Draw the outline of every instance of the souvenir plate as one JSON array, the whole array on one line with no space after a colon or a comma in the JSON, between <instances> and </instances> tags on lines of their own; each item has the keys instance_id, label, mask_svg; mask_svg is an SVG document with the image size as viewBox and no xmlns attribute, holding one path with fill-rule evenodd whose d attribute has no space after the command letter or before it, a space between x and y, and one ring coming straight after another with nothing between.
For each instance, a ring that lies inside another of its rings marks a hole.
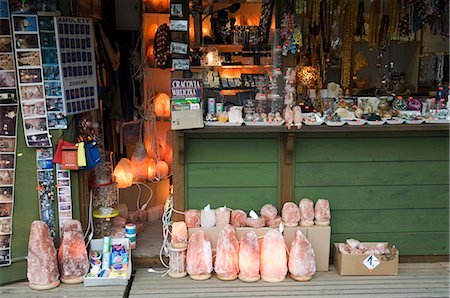
<instances>
[{"instance_id":1,"label":"souvenir plate","mask_svg":"<svg viewBox=\"0 0 450 298\"><path fill-rule=\"evenodd\" d=\"M325 122L327 126L337 127L342 126L346 123L342 121L337 122L335 121L327 121Z\"/></svg>"},{"instance_id":2,"label":"souvenir plate","mask_svg":"<svg viewBox=\"0 0 450 298\"><path fill-rule=\"evenodd\" d=\"M385 121L381 120L378 120L374 121L368 121L366 122L370 125L382 125L386 123Z\"/></svg>"},{"instance_id":3,"label":"souvenir plate","mask_svg":"<svg viewBox=\"0 0 450 298\"><path fill-rule=\"evenodd\" d=\"M401 124L405 122L405 120L401 118L395 118L391 119L387 119L386 122L387 123L391 125L397 125Z\"/></svg>"},{"instance_id":4,"label":"souvenir plate","mask_svg":"<svg viewBox=\"0 0 450 298\"><path fill-rule=\"evenodd\" d=\"M446 124L450 123L450 120L445 119L441 119L433 118L431 119L426 119L425 122L431 124Z\"/></svg>"},{"instance_id":5,"label":"souvenir plate","mask_svg":"<svg viewBox=\"0 0 450 298\"><path fill-rule=\"evenodd\" d=\"M246 121L244 122L246 126L280 126L285 122L284 120L280 122L271 122L255 121Z\"/></svg>"},{"instance_id":6,"label":"souvenir plate","mask_svg":"<svg viewBox=\"0 0 450 298\"><path fill-rule=\"evenodd\" d=\"M361 126L367 123L367 120L363 119L355 119L353 120L348 120L345 122L349 125L354 126Z\"/></svg>"},{"instance_id":7,"label":"souvenir plate","mask_svg":"<svg viewBox=\"0 0 450 298\"><path fill-rule=\"evenodd\" d=\"M211 126L228 127L238 127L242 125L242 122L235 123L225 122L208 121L204 121L205 126Z\"/></svg>"}]
</instances>

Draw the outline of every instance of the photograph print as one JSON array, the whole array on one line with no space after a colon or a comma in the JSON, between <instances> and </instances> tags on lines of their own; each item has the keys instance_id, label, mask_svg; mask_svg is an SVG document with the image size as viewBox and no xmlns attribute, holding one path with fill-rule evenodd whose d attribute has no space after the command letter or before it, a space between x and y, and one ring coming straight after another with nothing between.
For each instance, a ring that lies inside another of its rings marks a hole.
<instances>
[{"instance_id":1,"label":"photograph print","mask_svg":"<svg viewBox=\"0 0 450 298\"><path fill-rule=\"evenodd\" d=\"M38 85L22 86L20 88L20 95L22 100L40 99L44 99L44 89L42 84L36 84Z\"/></svg>"},{"instance_id":2,"label":"photograph print","mask_svg":"<svg viewBox=\"0 0 450 298\"><path fill-rule=\"evenodd\" d=\"M11 218L0 218L0 234L10 234L12 230L12 222Z\"/></svg>"},{"instance_id":3,"label":"photograph print","mask_svg":"<svg viewBox=\"0 0 450 298\"><path fill-rule=\"evenodd\" d=\"M14 169L15 158L15 154L0 154L0 169Z\"/></svg>"},{"instance_id":4,"label":"photograph print","mask_svg":"<svg viewBox=\"0 0 450 298\"><path fill-rule=\"evenodd\" d=\"M13 18L14 28L16 32L37 32L37 17L33 16L13 16Z\"/></svg>"},{"instance_id":5,"label":"photograph print","mask_svg":"<svg viewBox=\"0 0 450 298\"><path fill-rule=\"evenodd\" d=\"M5 234L7 235L0 235L0 250L4 250L10 247L10 243L11 235L9 234Z\"/></svg>"},{"instance_id":6,"label":"photograph print","mask_svg":"<svg viewBox=\"0 0 450 298\"><path fill-rule=\"evenodd\" d=\"M39 68L35 68L33 69L20 69L19 71L19 75L20 83L24 84L31 83L38 83L42 82L41 69Z\"/></svg>"},{"instance_id":7,"label":"photograph print","mask_svg":"<svg viewBox=\"0 0 450 298\"><path fill-rule=\"evenodd\" d=\"M15 153L16 143L16 138L14 137L0 137L0 152L10 152Z\"/></svg>"},{"instance_id":8,"label":"photograph print","mask_svg":"<svg viewBox=\"0 0 450 298\"><path fill-rule=\"evenodd\" d=\"M0 185L13 185L14 183L14 170L0 170Z\"/></svg>"},{"instance_id":9,"label":"photograph print","mask_svg":"<svg viewBox=\"0 0 450 298\"><path fill-rule=\"evenodd\" d=\"M13 186L9 186L5 187L0 187L0 202L12 202L13 198Z\"/></svg>"},{"instance_id":10,"label":"photograph print","mask_svg":"<svg viewBox=\"0 0 450 298\"><path fill-rule=\"evenodd\" d=\"M46 116L41 118L27 119L24 120L25 132L26 135L30 135L39 134L47 131L47 120Z\"/></svg>"},{"instance_id":11,"label":"photograph print","mask_svg":"<svg viewBox=\"0 0 450 298\"><path fill-rule=\"evenodd\" d=\"M12 52L7 54L0 54L0 71L3 70L10 70L14 71L14 60Z\"/></svg>"},{"instance_id":12,"label":"photograph print","mask_svg":"<svg viewBox=\"0 0 450 298\"><path fill-rule=\"evenodd\" d=\"M11 33L10 28L9 19L0 19L0 35L10 35Z\"/></svg>"},{"instance_id":13,"label":"photograph print","mask_svg":"<svg viewBox=\"0 0 450 298\"><path fill-rule=\"evenodd\" d=\"M16 86L15 73L14 71L9 71L5 72L0 72L0 88L9 88L14 87Z\"/></svg>"},{"instance_id":14,"label":"photograph print","mask_svg":"<svg viewBox=\"0 0 450 298\"><path fill-rule=\"evenodd\" d=\"M10 263L11 259L10 258L10 250L8 249L4 249L6 250L0 250L0 266L5 265L11 264Z\"/></svg>"},{"instance_id":15,"label":"photograph print","mask_svg":"<svg viewBox=\"0 0 450 298\"><path fill-rule=\"evenodd\" d=\"M0 217L10 217L12 214L12 202L10 203L0 203Z\"/></svg>"},{"instance_id":16,"label":"photograph print","mask_svg":"<svg viewBox=\"0 0 450 298\"><path fill-rule=\"evenodd\" d=\"M0 18L9 18L9 12L8 1L4 0L0 0Z\"/></svg>"},{"instance_id":17,"label":"photograph print","mask_svg":"<svg viewBox=\"0 0 450 298\"><path fill-rule=\"evenodd\" d=\"M39 47L38 38L38 34L17 34L15 35L16 41L16 48L19 49L38 49Z\"/></svg>"},{"instance_id":18,"label":"photograph print","mask_svg":"<svg viewBox=\"0 0 450 298\"><path fill-rule=\"evenodd\" d=\"M28 145L32 147L50 147L51 145L51 143L49 137L47 133L42 133L44 134L28 135L26 136L26 140Z\"/></svg>"},{"instance_id":19,"label":"photograph print","mask_svg":"<svg viewBox=\"0 0 450 298\"><path fill-rule=\"evenodd\" d=\"M1 37L0 38L0 53L8 53L12 52L12 38L9 36L3 36Z\"/></svg>"},{"instance_id":20,"label":"photograph print","mask_svg":"<svg viewBox=\"0 0 450 298\"><path fill-rule=\"evenodd\" d=\"M22 105L23 116L25 119L28 118L34 118L46 116L45 105L46 104L44 100L37 100L39 101L34 101L24 102Z\"/></svg>"},{"instance_id":21,"label":"photograph print","mask_svg":"<svg viewBox=\"0 0 450 298\"><path fill-rule=\"evenodd\" d=\"M27 51L23 52L19 52L17 53L18 61L18 65L21 66L40 66L41 64L40 54L39 51Z\"/></svg>"},{"instance_id":22,"label":"photograph print","mask_svg":"<svg viewBox=\"0 0 450 298\"><path fill-rule=\"evenodd\" d=\"M0 135L3 136L15 136L16 134L16 122L17 112L18 108L17 105L12 105L8 106L7 105L3 106L0 106Z\"/></svg>"}]
</instances>

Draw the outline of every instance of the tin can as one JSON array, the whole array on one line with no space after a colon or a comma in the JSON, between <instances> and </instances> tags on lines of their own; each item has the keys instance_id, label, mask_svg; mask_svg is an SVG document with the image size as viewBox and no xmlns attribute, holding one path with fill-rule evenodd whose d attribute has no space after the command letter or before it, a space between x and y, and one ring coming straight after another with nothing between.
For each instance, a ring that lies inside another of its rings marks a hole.
<instances>
[{"instance_id":1,"label":"tin can","mask_svg":"<svg viewBox=\"0 0 450 298\"><path fill-rule=\"evenodd\" d=\"M215 114L216 111L215 110L216 105L215 102L215 98L208 98L207 113L210 114Z\"/></svg>"},{"instance_id":2,"label":"tin can","mask_svg":"<svg viewBox=\"0 0 450 298\"><path fill-rule=\"evenodd\" d=\"M126 234L136 234L137 230L136 232L136 225L134 224L129 223L131 224L126 224L125 228L126 232Z\"/></svg>"},{"instance_id":3,"label":"tin can","mask_svg":"<svg viewBox=\"0 0 450 298\"><path fill-rule=\"evenodd\" d=\"M136 234L126 234L126 238L128 238L130 242L131 243L136 241Z\"/></svg>"},{"instance_id":4,"label":"tin can","mask_svg":"<svg viewBox=\"0 0 450 298\"><path fill-rule=\"evenodd\" d=\"M219 113L224 111L224 107L222 102L218 102L217 104L216 102L216 113Z\"/></svg>"}]
</instances>

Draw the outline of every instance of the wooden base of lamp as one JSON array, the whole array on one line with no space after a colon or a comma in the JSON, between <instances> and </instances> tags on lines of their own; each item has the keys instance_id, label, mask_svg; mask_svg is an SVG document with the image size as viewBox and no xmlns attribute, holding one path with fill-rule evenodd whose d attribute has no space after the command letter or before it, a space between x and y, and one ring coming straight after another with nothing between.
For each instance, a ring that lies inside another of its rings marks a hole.
<instances>
[{"instance_id":1,"label":"wooden base of lamp","mask_svg":"<svg viewBox=\"0 0 450 298\"><path fill-rule=\"evenodd\" d=\"M237 274L229 276L225 276L218 274L216 274L217 278L223 281L229 281L236 280L238 276Z\"/></svg>"},{"instance_id":2,"label":"wooden base of lamp","mask_svg":"<svg viewBox=\"0 0 450 298\"><path fill-rule=\"evenodd\" d=\"M312 276L301 276L303 277L292 275L294 274L290 274L290 277L295 280L297 281L304 282L310 281L312 278Z\"/></svg>"},{"instance_id":3,"label":"wooden base of lamp","mask_svg":"<svg viewBox=\"0 0 450 298\"><path fill-rule=\"evenodd\" d=\"M316 224L314 225L321 226L328 226L330 223L330 221L317 221L317 219L314 223Z\"/></svg>"},{"instance_id":4,"label":"wooden base of lamp","mask_svg":"<svg viewBox=\"0 0 450 298\"><path fill-rule=\"evenodd\" d=\"M85 277L80 277L76 278L61 278L61 282L65 284L78 284L83 282L84 278Z\"/></svg>"},{"instance_id":5,"label":"wooden base of lamp","mask_svg":"<svg viewBox=\"0 0 450 298\"><path fill-rule=\"evenodd\" d=\"M186 276L187 274L187 272L173 272L169 271L168 274L170 277L175 278L182 278Z\"/></svg>"},{"instance_id":6,"label":"wooden base of lamp","mask_svg":"<svg viewBox=\"0 0 450 298\"><path fill-rule=\"evenodd\" d=\"M203 274L199 275L190 275L191 279L200 281L209 279L210 277L211 279L211 274Z\"/></svg>"}]
</instances>

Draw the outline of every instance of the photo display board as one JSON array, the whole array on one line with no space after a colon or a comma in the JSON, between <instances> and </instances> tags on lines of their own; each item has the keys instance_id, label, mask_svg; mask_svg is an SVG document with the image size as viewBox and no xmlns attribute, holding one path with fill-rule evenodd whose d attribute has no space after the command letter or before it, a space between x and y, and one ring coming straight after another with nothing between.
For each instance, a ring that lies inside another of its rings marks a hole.
<instances>
[{"instance_id":1,"label":"photo display board","mask_svg":"<svg viewBox=\"0 0 450 298\"><path fill-rule=\"evenodd\" d=\"M14 189L16 154L17 119L18 109L17 84L17 79L15 70L14 53L11 24L10 19L9 4L7 0L0 0L0 267L11 265L12 220L13 216Z\"/></svg>"},{"instance_id":2,"label":"photo display board","mask_svg":"<svg viewBox=\"0 0 450 298\"><path fill-rule=\"evenodd\" d=\"M26 143L28 147L51 147L51 141L48 129L48 123L45 99L45 93L54 91L48 90L53 86L45 86L43 81L42 60L40 49L40 43L38 30L38 20L36 15L30 15L12 14L12 27L14 35L15 54L18 78L19 95L22 110L24 131Z\"/></svg>"},{"instance_id":3,"label":"photo display board","mask_svg":"<svg viewBox=\"0 0 450 298\"><path fill-rule=\"evenodd\" d=\"M56 17L55 20L59 64L62 77L62 83L65 114L68 115L83 113L87 111L98 109L98 100L95 57L92 20L88 18L64 17Z\"/></svg>"}]
</instances>

